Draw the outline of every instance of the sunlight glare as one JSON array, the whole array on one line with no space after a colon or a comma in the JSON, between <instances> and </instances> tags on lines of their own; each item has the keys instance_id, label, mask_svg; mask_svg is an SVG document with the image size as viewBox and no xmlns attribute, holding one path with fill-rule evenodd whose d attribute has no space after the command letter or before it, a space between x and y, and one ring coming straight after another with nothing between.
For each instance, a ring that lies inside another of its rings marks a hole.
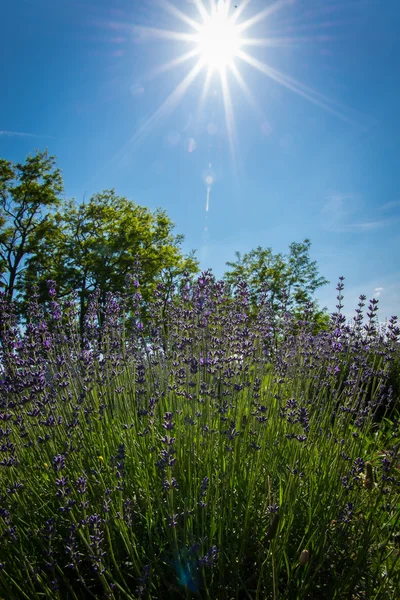
<instances>
[{"instance_id":1,"label":"sunlight glare","mask_svg":"<svg viewBox=\"0 0 400 600\"><path fill-rule=\"evenodd\" d=\"M124 154L129 146L138 144L153 128L163 118L176 108L201 72L205 72L204 80L198 102L197 114L201 117L215 72L220 81L226 129L233 161L236 162L238 155L234 110L231 91L231 82L237 83L245 98L261 122L261 129L265 135L269 135L271 128L266 117L257 102L242 74L243 66L251 67L271 80L345 121L352 123L342 106L290 76L285 74L253 55L251 51L253 47L280 47L290 45L300 41L311 41L309 37L278 37L276 28L268 27L269 31L274 31L274 36L253 37L250 30L282 9L291 5L294 0L273 0L244 20L242 15L253 0L242 0L236 4L229 0L209 0L209 8L205 6L205 0L192 0L198 12L197 18L190 16L173 4L174 0L162 0L163 8L175 19L185 26L186 31L177 31L133 24L132 29L138 41L146 41L152 38L177 41L190 44L191 48L187 51L182 50L179 55L149 72L147 78L174 70L194 58L194 63L172 91L150 117L140 126L127 144L117 155ZM197 144L193 138L188 139L187 151L192 154ZM216 125L209 123L206 129L209 135L214 135L217 131ZM265 5L264 0L257 5Z\"/></svg>"},{"instance_id":2,"label":"sunlight glare","mask_svg":"<svg viewBox=\"0 0 400 600\"><path fill-rule=\"evenodd\" d=\"M219 0L218 4L214 6L211 14L207 15L204 23L201 28L197 37L197 49L200 57L200 61L211 69L221 70L232 63L240 48L241 40L237 28L232 22L228 14L228 3L223 0Z\"/></svg>"}]
</instances>

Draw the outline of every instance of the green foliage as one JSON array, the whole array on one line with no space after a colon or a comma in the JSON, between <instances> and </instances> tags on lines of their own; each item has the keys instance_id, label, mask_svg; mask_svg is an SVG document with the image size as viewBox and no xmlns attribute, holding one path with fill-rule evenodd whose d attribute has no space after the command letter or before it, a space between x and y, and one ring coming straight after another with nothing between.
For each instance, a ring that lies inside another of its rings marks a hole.
<instances>
[{"instance_id":1,"label":"green foliage","mask_svg":"<svg viewBox=\"0 0 400 600\"><path fill-rule=\"evenodd\" d=\"M173 234L174 225L164 210L158 209L153 212L123 197L118 197L112 189L93 195L89 202L78 205L72 200L64 202L56 213L36 229L35 254L28 259L21 290L27 298L33 285L39 286L41 300L48 299L46 280L51 279L56 280L60 296L66 296L76 289L80 300L80 316L82 321L87 305L88 295L96 289L100 291L100 304L104 305L107 292L124 293L127 274L134 272L139 262L141 277L141 293L145 301L150 300L156 282L162 280L170 284L175 281L186 271L193 273L198 270L197 262L193 255L185 257L180 248L184 236Z\"/></svg>"},{"instance_id":2,"label":"green foliage","mask_svg":"<svg viewBox=\"0 0 400 600\"><path fill-rule=\"evenodd\" d=\"M249 286L251 301L255 308L266 290L269 303L276 313L284 311L295 311L299 315L312 300L313 295L318 288L329 282L319 274L316 261L311 261L309 253L311 245L309 238L300 243L294 242L290 244L288 254L284 255L280 253L274 254L271 248L264 248L260 246L243 255L236 251L236 261L225 263L231 268L225 274L225 280L234 286L240 279L245 281Z\"/></svg>"},{"instance_id":3,"label":"green foliage","mask_svg":"<svg viewBox=\"0 0 400 600\"><path fill-rule=\"evenodd\" d=\"M15 164L4 159L0 159L0 287L4 288L8 298L12 299L25 268L26 257L35 253L37 245L37 238L36 233L38 229L45 230L49 216L51 210L59 205L60 201L59 196L63 189L61 172L55 165L55 158L49 155L47 151L42 152L36 151L36 155L28 156L24 164L20 163Z\"/></svg>"},{"instance_id":4,"label":"green foliage","mask_svg":"<svg viewBox=\"0 0 400 600\"><path fill-rule=\"evenodd\" d=\"M192 273L198 272L198 264L193 252L185 257L180 249L184 236L173 233L174 225L164 210L158 209L153 212L115 194L113 189L96 194L86 203L79 205L73 200L61 200L59 196L63 189L61 171L56 167L55 158L38 150L34 156L28 156L24 164L15 164L4 159L0 160L0 283L10 301L16 299L20 316L27 318L27 306L34 287L38 287L41 300L49 300L46 283L48 279L56 279L61 298L77 291L80 304L80 319L82 325L89 294L98 288L103 306L107 292L124 293L127 274L133 272L140 262L142 293L144 301L150 301L156 282L163 281L166 300L174 285L185 271Z\"/></svg>"},{"instance_id":5,"label":"green foliage","mask_svg":"<svg viewBox=\"0 0 400 600\"><path fill-rule=\"evenodd\" d=\"M326 309L320 309L317 300L309 303L306 307L296 307L292 312L295 324L306 319L311 333L316 334L320 332L325 331L329 328L330 316Z\"/></svg>"}]
</instances>

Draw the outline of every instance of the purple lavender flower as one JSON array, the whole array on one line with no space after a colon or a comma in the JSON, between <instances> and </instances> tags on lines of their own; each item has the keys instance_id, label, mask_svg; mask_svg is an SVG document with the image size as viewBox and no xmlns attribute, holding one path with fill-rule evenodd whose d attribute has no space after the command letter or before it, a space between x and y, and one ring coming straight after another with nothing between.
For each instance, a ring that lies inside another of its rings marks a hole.
<instances>
[{"instance_id":1,"label":"purple lavender flower","mask_svg":"<svg viewBox=\"0 0 400 600\"><path fill-rule=\"evenodd\" d=\"M145 593L146 593L147 587L149 581L151 568L150 564L146 564L143 568L139 581L138 587L136 588L135 592L138 596L139 599L143 598Z\"/></svg>"},{"instance_id":2,"label":"purple lavender flower","mask_svg":"<svg viewBox=\"0 0 400 600\"><path fill-rule=\"evenodd\" d=\"M47 284L49 296L53 299L56 295L56 282L53 280L47 280Z\"/></svg>"},{"instance_id":3,"label":"purple lavender flower","mask_svg":"<svg viewBox=\"0 0 400 600\"><path fill-rule=\"evenodd\" d=\"M53 466L55 471L57 472L64 469L65 467L65 457L62 455L57 455L53 457Z\"/></svg>"},{"instance_id":4,"label":"purple lavender flower","mask_svg":"<svg viewBox=\"0 0 400 600\"><path fill-rule=\"evenodd\" d=\"M172 420L173 416L171 412L166 412L164 416L164 421L162 425L164 428L165 429L169 431L173 430L174 426L175 426Z\"/></svg>"},{"instance_id":5,"label":"purple lavender flower","mask_svg":"<svg viewBox=\"0 0 400 600\"><path fill-rule=\"evenodd\" d=\"M174 528L178 524L178 520L179 514L175 514L173 515L168 517L169 521L168 526Z\"/></svg>"},{"instance_id":6,"label":"purple lavender flower","mask_svg":"<svg viewBox=\"0 0 400 600\"><path fill-rule=\"evenodd\" d=\"M353 517L354 513L354 504L351 502L347 502L344 508L339 515L338 519L341 523L345 524L350 523Z\"/></svg>"},{"instance_id":7,"label":"purple lavender flower","mask_svg":"<svg viewBox=\"0 0 400 600\"><path fill-rule=\"evenodd\" d=\"M161 459L159 465L161 467L171 467L175 464L176 460L174 457L175 450L173 448L169 448L161 451L160 454Z\"/></svg>"},{"instance_id":8,"label":"purple lavender flower","mask_svg":"<svg viewBox=\"0 0 400 600\"><path fill-rule=\"evenodd\" d=\"M179 489L178 483L176 479L173 477L172 476L171 480L166 479L163 485L166 490L169 491L174 488L175 489Z\"/></svg>"},{"instance_id":9,"label":"purple lavender flower","mask_svg":"<svg viewBox=\"0 0 400 600\"><path fill-rule=\"evenodd\" d=\"M216 545L213 545L209 550L206 555L200 558L198 563L200 568L207 567L213 567L216 563L218 557L219 551L219 550Z\"/></svg>"},{"instance_id":10,"label":"purple lavender flower","mask_svg":"<svg viewBox=\"0 0 400 600\"><path fill-rule=\"evenodd\" d=\"M200 487L200 494L202 497L206 496L209 485L209 478L206 476L205 476L202 481Z\"/></svg>"},{"instance_id":11,"label":"purple lavender flower","mask_svg":"<svg viewBox=\"0 0 400 600\"><path fill-rule=\"evenodd\" d=\"M86 493L87 489L87 478L84 476L80 476L76 481L76 488L78 492L78 493L82 495Z\"/></svg>"},{"instance_id":12,"label":"purple lavender flower","mask_svg":"<svg viewBox=\"0 0 400 600\"><path fill-rule=\"evenodd\" d=\"M171 446L172 445L175 443L176 439L175 437L164 436L161 440L163 444Z\"/></svg>"},{"instance_id":13,"label":"purple lavender flower","mask_svg":"<svg viewBox=\"0 0 400 600\"><path fill-rule=\"evenodd\" d=\"M102 575L106 569L103 566L102 560L107 552L103 551L104 537L104 533L102 529L102 523L103 521L98 513L89 517L87 521L89 528L90 547L92 552L89 557L92 564L92 570Z\"/></svg>"}]
</instances>

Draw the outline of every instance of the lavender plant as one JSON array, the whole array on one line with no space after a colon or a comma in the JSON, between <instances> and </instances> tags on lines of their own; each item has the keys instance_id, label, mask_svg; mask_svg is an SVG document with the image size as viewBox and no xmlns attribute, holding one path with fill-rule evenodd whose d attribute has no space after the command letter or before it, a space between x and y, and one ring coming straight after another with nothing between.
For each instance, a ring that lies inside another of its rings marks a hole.
<instances>
[{"instance_id":1,"label":"lavender plant","mask_svg":"<svg viewBox=\"0 0 400 600\"><path fill-rule=\"evenodd\" d=\"M297 321L288 313L278 324L265 296L250 317L249 288L243 283L237 286L233 297L228 286L205 271L195 283L184 277L180 288L166 298L160 284L144 319L138 276L131 278L125 295L110 295L100 311L98 294L91 297L82 337L74 298L58 303L55 282L49 282L50 303L41 306L33 294L25 330L18 327L12 304L2 295L0 311L0 595L10 599L150 598L395 599L400 593L400 421L394 409L390 378L398 351L399 331L395 317L382 329L377 318L377 300L371 300L365 319L363 313L366 298L362 296L352 324L342 315L343 281L338 284L338 305L328 329L315 334L312 320Z\"/></svg>"}]
</instances>

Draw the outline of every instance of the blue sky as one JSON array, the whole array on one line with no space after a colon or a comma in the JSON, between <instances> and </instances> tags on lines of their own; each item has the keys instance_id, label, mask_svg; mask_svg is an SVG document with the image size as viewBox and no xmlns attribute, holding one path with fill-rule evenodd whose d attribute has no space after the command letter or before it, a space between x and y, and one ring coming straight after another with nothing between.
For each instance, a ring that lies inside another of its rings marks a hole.
<instances>
[{"instance_id":1,"label":"blue sky","mask_svg":"<svg viewBox=\"0 0 400 600\"><path fill-rule=\"evenodd\" d=\"M204 65L182 98L176 98L188 73L198 62L199 56L180 62L176 60L197 47L192 41L165 36L159 29L186 34L195 32L181 14L202 22L195 0L147 0L83 1L15 0L3 4L0 38L2 93L0 97L0 157L22 162L29 152L47 147L62 169L66 196L78 200L104 189L115 188L116 192L150 208L163 207L176 224L176 232L185 234L185 250L196 249L202 268L212 268L217 276L223 276L226 261L233 260L235 249L244 252L260 245L284 252L292 241L312 240L312 256L331 283L318 293L322 305L335 308L335 285L340 274L345 276L345 310L350 316L361 293L380 298L381 318L400 313L400 163L398 107L400 103L400 3L396 0L256 0L232 2L231 14L238 10L237 23L254 23L245 30L246 37L269 42L245 47L249 61L237 56L233 61L254 101L250 103L233 72L227 69L226 80L230 96L229 104L218 68L213 72L204 101L200 102L208 69ZM174 60L179 63L169 70L161 68ZM209 11L208 0L202 2Z\"/></svg>"}]
</instances>

